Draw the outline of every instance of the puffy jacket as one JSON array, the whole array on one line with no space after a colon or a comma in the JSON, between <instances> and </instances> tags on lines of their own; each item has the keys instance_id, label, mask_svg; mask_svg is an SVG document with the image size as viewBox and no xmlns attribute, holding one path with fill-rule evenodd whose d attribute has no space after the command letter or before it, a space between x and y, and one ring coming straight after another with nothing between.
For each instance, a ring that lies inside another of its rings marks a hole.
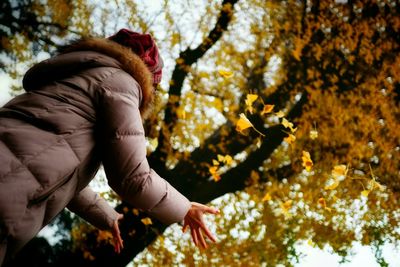
<instances>
[{"instance_id":1,"label":"puffy jacket","mask_svg":"<svg viewBox=\"0 0 400 267\"><path fill-rule=\"evenodd\" d=\"M182 221L190 206L190 202L166 181L150 168L146 158L145 135L141 120L151 104L153 91L151 74L141 59L130 50L106 39L92 39L83 40L72 46L66 52L44 61L32 67L26 74L23 81L24 88L27 92L14 98L0 109L0 266L4 254L12 255L31 239L61 211L66 207L96 226L103 229L110 229L118 214L102 199L87 186L102 163L110 186L123 200L144 211L167 224Z\"/></svg>"}]
</instances>

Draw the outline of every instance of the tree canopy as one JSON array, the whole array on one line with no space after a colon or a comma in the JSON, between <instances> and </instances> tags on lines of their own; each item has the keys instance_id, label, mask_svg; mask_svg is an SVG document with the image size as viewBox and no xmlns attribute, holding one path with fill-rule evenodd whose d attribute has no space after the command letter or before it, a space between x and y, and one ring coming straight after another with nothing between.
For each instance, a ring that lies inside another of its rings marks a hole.
<instances>
[{"instance_id":1,"label":"tree canopy","mask_svg":"<svg viewBox=\"0 0 400 267\"><path fill-rule=\"evenodd\" d=\"M328 244L336 254L347 257L354 241L373 247L378 264L388 266L381 254L381 247L384 242L399 243L400 137L398 130L400 123L400 4L393 0L355 1L301 1L297 0L275 1L165 1L155 8L135 1L109 1L105 4L86 1L23 1L17 5L12 1L3 2L13 19L0 19L3 55L14 64L3 64L5 72L17 74L16 63L32 64L37 51L55 51L55 46L89 33L106 37L121 27L154 34L165 59L167 74L157 92L158 100L154 113L145 123L149 146L149 161L154 169L193 201L208 202L223 196L216 203L223 212L215 221L220 242L201 254L184 239L176 238L177 231L168 231L162 236L166 227L125 203L119 203L116 209L125 214L122 229L126 247L121 255L114 255L109 244L110 234L92 228L75 218L61 217L58 222L71 231L61 244L70 248L67 253L55 248L49 262L59 264L124 266L146 247L148 255L135 260L155 266L181 263L189 265L275 266L280 263L288 267L301 258L295 246L301 243L322 248ZM24 26L28 20L36 22L29 27ZM106 197L115 198L110 192Z\"/></svg>"}]
</instances>

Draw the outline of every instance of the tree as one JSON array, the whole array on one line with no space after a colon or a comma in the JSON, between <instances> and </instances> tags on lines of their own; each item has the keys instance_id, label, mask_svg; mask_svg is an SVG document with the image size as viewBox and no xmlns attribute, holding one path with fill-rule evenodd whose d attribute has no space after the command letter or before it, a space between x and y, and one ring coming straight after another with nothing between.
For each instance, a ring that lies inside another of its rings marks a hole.
<instances>
[{"instance_id":1,"label":"tree","mask_svg":"<svg viewBox=\"0 0 400 267\"><path fill-rule=\"evenodd\" d=\"M265 262L272 266L279 263L290 265L300 257L294 245L302 240L319 247L329 244L336 253L346 256L353 240L375 246L377 257L384 267L384 259L379 257L379 247L384 240L398 241L399 217L398 213L400 136L397 132L400 115L399 53L400 5L395 1L257 1L225 1L204 7L204 15L197 20L198 32L190 35L193 25L181 25L179 19L193 8L190 3L174 4L166 1L156 20L163 20L163 34L159 41L162 51L172 51L166 58L174 60L170 83L160 90L156 113L145 123L150 145L149 159L153 168L193 201L208 202L227 193L237 192L229 201L237 202L237 213L219 219L224 236L230 236L228 231L239 225L241 230L259 238L226 239L199 258L190 246L177 244L188 265L198 262L205 264L229 263L255 265ZM57 264L89 266L103 265L124 266L166 229L156 221L151 224L141 222L147 216L122 203L116 208L125 214L122 230L126 247L121 255L113 255L106 234L77 223L73 229L74 250L62 256L58 252L54 260ZM157 258L146 260L154 264L177 263L177 252L171 252L160 238L149 251L157 251ZM157 24L138 16L127 22L132 28L157 32ZM127 1L125 9L142 14L138 6ZM243 208L257 213L251 216Z\"/></svg>"}]
</instances>

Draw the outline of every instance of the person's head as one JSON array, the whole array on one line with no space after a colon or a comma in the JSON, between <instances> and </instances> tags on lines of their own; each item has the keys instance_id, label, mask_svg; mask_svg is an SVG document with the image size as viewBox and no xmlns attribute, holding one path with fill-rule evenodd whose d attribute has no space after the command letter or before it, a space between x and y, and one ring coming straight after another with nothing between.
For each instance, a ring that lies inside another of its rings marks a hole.
<instances>
[{"instance_id":1,"label":"person's head","mask_svg":"<svg viewBox=\"0 0 400 267\"><path fill-rule=\"evenodd\" d=\"M142 59L152 74L153 79L153 83L155 86L160 83L162 75L163 61L160 55L157 47L153 39L150 34L142 34L125 29L121 29L115 34L107 38L119 44L129 48Z\"/></svg>"}]
</instances>

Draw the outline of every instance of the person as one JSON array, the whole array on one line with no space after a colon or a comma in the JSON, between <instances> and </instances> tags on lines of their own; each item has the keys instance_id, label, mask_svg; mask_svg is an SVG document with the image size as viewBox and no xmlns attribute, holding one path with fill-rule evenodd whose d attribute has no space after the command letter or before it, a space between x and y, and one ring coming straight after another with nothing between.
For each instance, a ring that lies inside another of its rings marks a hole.
<instances>
[{"instance_id":1,"label":"person","mask_svg":"<svg viewBox=\"0 0 400 267\"><path fill-rule=\"evenodd\" d=\"M0 265L11 258L31 239L59 213L66 207L70 210L100 229L108 229L113 233L115 251L119 252L124 247L117 224L123 217L87 186L103 163L109 186L124 200L166 224L184 221L184 230L189 226L193 242L198 246L207 247L206 238L215 242L215 238L204 222L204 213L218 214L218 210L189 200L151 169L146 158L145 136L142 122L150 112L155 88L161 79L163 63L156 44L150 35L133 32L127 29L122 29L109 38L84 38L62 49L60 53L35 65L26 72L23 81L24 93L11 100L0 109Z\"/></svg>"}]
</instances>

